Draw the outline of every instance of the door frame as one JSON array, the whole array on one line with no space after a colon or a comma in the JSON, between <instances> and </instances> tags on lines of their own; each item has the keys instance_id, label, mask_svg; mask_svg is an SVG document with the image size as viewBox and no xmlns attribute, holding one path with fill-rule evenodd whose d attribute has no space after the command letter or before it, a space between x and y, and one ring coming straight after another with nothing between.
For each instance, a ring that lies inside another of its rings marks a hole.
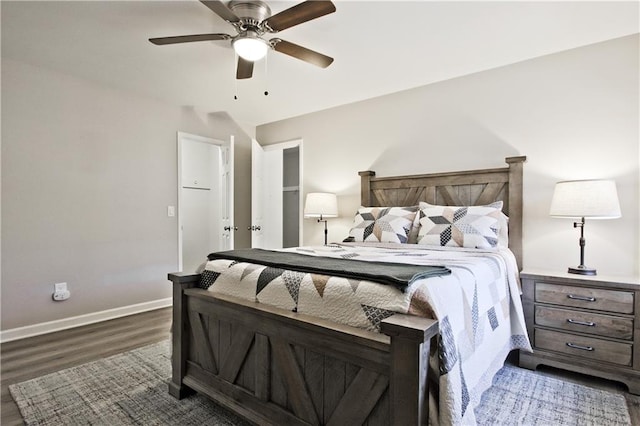
<instances>
[{"instance_id":1,"label":"door frame","mask_svg":"<svg viewBox=\"0 0 640 426\"><path fill-rule=\"evenodd\" d=\"M182 153L184 140L189 140L219 146L221 151L221 158L224 147L229 147L231 160L233 162L234 140L233 136L230 136L230 142L180 131L176 133L177 143L177 206L176 211L177 217L178 239L178 270L182 272L183 264L183 215L182 209L183 205L182 196ZM228 188L231 192L230 199L228 194L223 194L219 184L218 194L220 201L224 197L231 200L230 207L231 228L233 229L233 190L234 186L233 181L233 174ZM231 232L231 248L233 248L233 232ZM209 253L205 253L203 258Z\"/></svg>"},{"instance_id":2,"label":"door frame","mask_svg":"<svg viewBox=\"0 0 640 426\"><path fill-rule=\"evenodd\" d=\"M299 192L299 198L298 202L299 206L299 215L298 219L299 239L298 244L300 247L303 243L304 213L303 215L304 207L303 184L304 180L303 165L304 154L303 149L304 144L302 138L297 138L286 141L266 145L262 145L255 139L252 140L259 145L263 151L271 151L278 150L284 152L285 149L298 148L299 164L299 180L298 184ZM252 181L252 204L251 225L255 225L255 215L253 210L254 194L254 186ZM252 248L254 245L254 238L252 232Z\"/></svg>"}]
</instances>

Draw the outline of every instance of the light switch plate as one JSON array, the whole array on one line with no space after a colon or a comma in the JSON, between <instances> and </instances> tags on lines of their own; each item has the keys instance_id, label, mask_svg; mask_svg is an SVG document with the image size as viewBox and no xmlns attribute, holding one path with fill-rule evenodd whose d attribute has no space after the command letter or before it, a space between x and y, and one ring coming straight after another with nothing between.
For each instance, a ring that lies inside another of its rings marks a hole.
<instances>
[{"instance_id":1,"label":"light switch plate","mask_svg":"<svg viewBox=\"0 0 640 426\"><path fill-rule=\"evenodd\" d=\"M167 211L168 218L169 217L175 217L175 206L168 206Z\"/></svg>"}]
</instances>

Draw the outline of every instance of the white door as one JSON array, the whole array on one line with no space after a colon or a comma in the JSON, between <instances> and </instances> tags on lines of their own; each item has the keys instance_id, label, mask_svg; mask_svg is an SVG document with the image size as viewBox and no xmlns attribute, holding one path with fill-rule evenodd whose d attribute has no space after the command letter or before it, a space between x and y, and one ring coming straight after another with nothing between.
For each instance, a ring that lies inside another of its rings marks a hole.
<instances>
[{"instance_id":1,"label":"white door","mask_svg":"<svg viewBox=\"0 0 640 426\"><path fill-rule=\"evenodd\" d=\"M251 207L251 223L248 229L251 231L251 247L256 248L264 248L262 226L263 228L263 211L264 206L263 197L263 177L264 149L254 138L252 141L252 165L251 176L252 180Z\"/></svg>"},{"instance_id":2,"label":"white door","mask_svg":"<svg viewBox=\"0 0 640 426\"><path fill-rule=\"evenodd\" d=\"M263 147L254 139L252 145L252 221L249 228L252 234L252 248L278 249L283 247L283 193L284 189L283 176L283 157L285 149L299 147L299 154L301 158L301 140L270 145ZM302 230L302 215L298 219L298 228ZM299 242L302 242L302 235L300 230ZM300 203L298 211L302 212L302 207ZM300 169L299 173L300 181L302 181ZM301 194L301 188L297 188Z\"/></svg>"},{"instance_id":3,"label":"white door","mask_svg":"<svg viewBox=\"0 0 640 426\"><path fill-rule=\"evenodd\" d=\"M221 209L220 213L222 229L220 236L220 250L230 250L234 248L234 237L236 228L234 224L234 137L231 136L229 143L225 145L221 146L221 163L220 168L221 172L220 181L220 187L221 201L220 205Z\"/></svg>"},{"instance_id":4,"label":"white door","mask_svg":"<svg viewBox=\"0 0 640 426\"><path fill-rule=\"evenodd\" d=\"M181 132L178 132L178 266L180 271L193 272L204 261L209 253L233 248L233 137L227 142Z\"/></svg>"}]
</instances>

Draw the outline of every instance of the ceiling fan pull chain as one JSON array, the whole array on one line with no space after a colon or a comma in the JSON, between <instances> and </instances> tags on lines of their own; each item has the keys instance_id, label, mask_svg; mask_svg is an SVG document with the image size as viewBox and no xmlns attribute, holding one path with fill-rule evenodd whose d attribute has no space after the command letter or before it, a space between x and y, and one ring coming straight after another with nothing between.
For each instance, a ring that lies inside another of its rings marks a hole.
<instances>
[{"instance_id":1,"label":"ceiling fan pull chain","mask_svg":"<svg viewBox=\"0 0 640 426\"><path fill-rule=\"evenodd\" d=\"M237 94L238 92L238 78L234 79L234 100L237 100L238 98ZM235 61L234 59L235 71L236 76L237 74L239 64L238 59L238 55L236 52L234 55Z\"/></svg>"},{"instance_id":2,"label":"ceiling fan pull chain","mask_svg":"<svg viewBox=\"0 0 640 426\"><path fill-rule=\"evenodd\" d=\"M264 59L265 67L265 86L267 86L265 89L264 94L266 96L268 96L269 92L268 93L268 80L269 82L268 75L268 54L267 54Z\"/></svg>"}]
</instances>

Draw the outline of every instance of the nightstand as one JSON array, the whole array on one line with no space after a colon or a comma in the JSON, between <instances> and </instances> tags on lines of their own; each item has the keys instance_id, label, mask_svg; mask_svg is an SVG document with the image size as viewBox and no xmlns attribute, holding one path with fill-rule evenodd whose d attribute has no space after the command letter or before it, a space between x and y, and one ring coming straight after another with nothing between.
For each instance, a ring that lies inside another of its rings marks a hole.
<instances>
[{"instance_id":1,"label":"nightstand","mask_svg":"<svg viewBox=\"0 0 640 426\"><path fill-rule=\"evenodd\" d=\"M627 279L619 277L587 276L565 273L551 273L542 271L526 270L521 273L523 305L528 333L534 352L520 351L520 366L533 370L540 364L619 381L627 385L630 393L640 395L640 281L636 279Z\"/></svg>"}]
</instances>

